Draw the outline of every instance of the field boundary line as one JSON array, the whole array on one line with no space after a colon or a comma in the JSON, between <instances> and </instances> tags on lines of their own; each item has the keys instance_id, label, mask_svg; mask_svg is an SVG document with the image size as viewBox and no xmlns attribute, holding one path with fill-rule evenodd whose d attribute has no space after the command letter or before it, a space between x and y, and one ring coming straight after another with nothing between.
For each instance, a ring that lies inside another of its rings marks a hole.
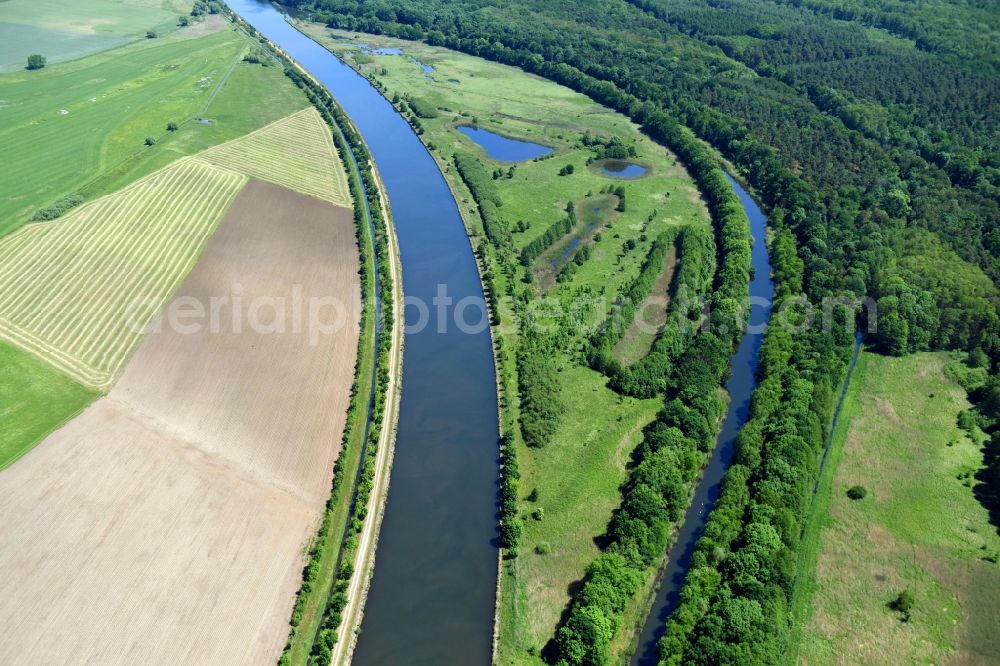
<instances>
[{"instance_id":1,"label":"field boundary line","mask_svg":"<svg viewBox=\"0 0 1000 666\"><path fill-rule=\"evenodd\" d=\"M212 103L239 63L247 53L247 46L245 43L237 53L229 68L216 85L205 103L199 111L199 115L203 115Z\"/></svg>"},{"instance_id":2,"label":"field boundary line","mask_svg":"<svg viewBox=\"0 0 1000 666\"><path fill-rule=\"evenodd\" d=\"M205 220L189 230L205 237L194 247L185 247L185 234L166 244L161 242L170 232L170 223L156 233L140 233L130 240L126 235L111 242L116 247L127 248L117 262L142 263L162 250L169 261L158 270L141 276L134 284L122 283L127 272L112 280L103 282L100 294L111 297L112 307L107 314L95 313L73 337L72 344L62 344L73 329L52 314L60 309L51 306L35 307L26 299L33 296L27 293L6 304L7 312L0 315L0 337L39 358L63 374L86 386L102 392L108 390L144 336L121 330L101 341L92 336L131 296L144 295L155 297L159 307L151 311L144 324L148 324L171 298L200 255L225 213L248 180L247 175L192 156L184 156L121 189L89 201L60 218L32 223L19 229L15 241L21 241L21 234L35 234L44 242L59 226L85 224L89 241L119 235L119 226L136 217L147 207L164 208L166 197L194 183L199 196L187 201L171 223L183 225L187 217ZM34 257L26 252L23 242L7 259L0 273L3 279L10 278L20 265L38 265L67 252L66 240L56 238L42 247L43 255ZM84 273L100 267L101 259L98 255L88 258L85 251L74 259ZM204 210L201 194L218 200ZM87 307L78 312L72 311L71 316L86 318ZM66 277L55 276L56 285Z\"/></svg>"},{"instance_id":3,"label":"field boundary line","mask_svg":"<svg viewBox=\"0 0 1000 666\"><path fill-rule=\"evenodd\" d=\"M249 133L191 155L181 156L164 166L119 189L87 201L57 219L30 222L0 241L4 261L0 268L0 278L16 285L18 268L36 266L67 254L72 239L52 235L57 229L67 234L80 228L96 249L107 243L120 249L121 257L100 257L101 252L83 250L73 258L75 269L90 281L98 280L102 301L111 303L110 311L87 318L88 307L75 308L70 319L89 319L76 331L72 321L60 321L49 301L62 303L73 295L58 286L67 284L67 276L55 274L5 304L0 319L0 336L83 385L107 392L145 336L112 330L108 338L94 338L131 296L152 296L159 305L145 319L145 325L154 319L192 268L234 199L250 179L273 180L254 171L251 158L240 155L240 146L254 147L251 142L274 131L306 135L326 124L314 107L303 108ZM336 162L336 173L331 173L331 180L306 189L277 184L338 206L346 188L346 174L328 134L316 159L325 159L327 152ZM189 248L183 238L167 243L168 229L122 233L122 224L161 213L168 217L166 227L177 226L202 238ZM97 277L109 260L116 266L146 266L142 276L131 282L123 277L132 270L106 281ZM193 189L196 195L173 215L165 199L172 193ZM219 163L211 158L227 148L236 150L232 160ZM34 240L40 242L37 257L26 251ZM189 230L184 226L190 218L201 221ZM43 293L46 297L40 306L34 303ZM248 160L242 169L239 160Z\"/></svg>"}]
</instances>

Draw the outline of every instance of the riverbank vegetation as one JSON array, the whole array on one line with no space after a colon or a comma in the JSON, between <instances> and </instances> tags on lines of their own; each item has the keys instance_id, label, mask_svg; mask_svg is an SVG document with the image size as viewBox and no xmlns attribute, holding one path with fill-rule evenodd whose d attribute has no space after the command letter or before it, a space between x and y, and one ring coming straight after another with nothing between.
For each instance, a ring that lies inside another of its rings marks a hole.
<instances>
[{"instance_id":1,"label":"riverbank vegetation","mask_svg":"<svg viewBox=\"0 0 1000 666\"><path fill-rule=\"evenodd\" d=\"M689 272L702 275L701 293L710 287L716 253L708 216L694 186L673 155L640 134L632 123L576 94L523 73L441 49L365 36L356 39L312 26L306 29L369 76L418 125L457 195L481 262L488 299L500 309L495 313L503 426L501 497L501 539L505 560L500 603L500 659L504 664L539 661L594 558L609 547L604 538L628 477L633 451L663 405L666 377L659 377L660 389L637 398L617 394L587 362L590 337L636 280L658 280L678 233L691 237L676 247L688 255ZM544 157L514 164L492 161L456 127L471 124L507 137L539 142L556 150ZM617 156L640 158L650 172L636 180L615 179L584 167L597 158ZM723 341L713 351L711 396L716 393L731 352ZM408 96L435 101L438 118L414 118L404 102ZM359 55L355 42L404 48L403 56ZM701 436L712 438L721 400L715 397ZM625 592L633 623L641 620L642 595ZM654 570L643 570L636 590L649 591ZM620 654L633 627L618 625ZM434 68L426 78L410 57ZM748 247L746 217L742 217L744 247ZM688 486L676 501L686 506Z\"/></svg>"},{"instance_id":2,"label":"riverbank vegetation","mask_svg":"<svg viewBox=\"0 0 1000 666\"><path fill-rule=\"evenodd\" d=\"M853 5L843 12L827 3L731 3L725 7L660 0L519 1L470 5L448 0L400 0L378 9L348 0L310 2L332 26L420 39L520 67L570 86L650 127L680 122L720 151L745 176L768 209L775 246L773 258L778 301L804 294L814 308L827 298L873 299L880 316L869 337L877 350L896 355L946 347L983 355L991 372L1000 358L995 289L999 251L989 231L1000 217L996 165L990 150L1000 119L979 110L997 108L996 58L986 55L973 67L963 54L988 54L996 28L979 31L952 17L984 17L975 7L885 5L868 13ZM793 337L775 327L767 334L762 353L761 381L717 510L712 517L663 644L663 658L670 663L772 663L785 653L789 639L788 602L800 570L797 555L838 386L849 359L854 325L866 326L871 308L847 308L829 331L811 330Z\"/></svg>"}]
</instances>

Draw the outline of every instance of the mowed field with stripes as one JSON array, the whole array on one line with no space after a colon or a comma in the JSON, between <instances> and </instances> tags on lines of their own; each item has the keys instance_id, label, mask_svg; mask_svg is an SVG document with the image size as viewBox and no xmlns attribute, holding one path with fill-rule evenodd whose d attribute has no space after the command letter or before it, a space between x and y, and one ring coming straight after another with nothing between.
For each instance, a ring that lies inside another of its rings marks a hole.
<instances>
[{"instance_id":1,"label":"mowed field with stripes","mask_svg":"<svg viewBox=\"0 0 1000 666\"><path fill-rule=\"evenodd\" d=\"M229 206L250 177L269 182L342 206L350 207L348 184L325 123L314 109L308 108L241 138L178 161L117 192L84 205L55 220L28 225L0 240L0 337L41 358L84 385L107 391L142 337L144 329L189 272ZM330 168L316 168L320 164L334 165Z\"/></svg>"}]
</instances>

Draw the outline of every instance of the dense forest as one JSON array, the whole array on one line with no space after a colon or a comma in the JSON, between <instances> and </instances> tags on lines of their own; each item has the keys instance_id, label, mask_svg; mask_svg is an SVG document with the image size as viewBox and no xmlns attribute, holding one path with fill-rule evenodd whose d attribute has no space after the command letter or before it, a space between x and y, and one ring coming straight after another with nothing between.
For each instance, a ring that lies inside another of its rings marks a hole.
<instances>
[{"instance_id":1,"label":"dense forest","mask_svg":"<svg viewBox=\"0 0 1000 666\"><path fill-rule=\"evenodd\" d=\"M928 349L967 349L973 362L995 372L1000 355L996 284L1000 277L1000 54L997 47L1000 18L991 3L830 0L391 0L300 0L296 5L332 26L418 39L520 67L574 89L635 119L650 136L678 152L710 201L713 195L698 178L699 164L685 152L689 130L734 164L766 205L773 237L771 249L778 300L805 297L791 317L832 298L867 305L837 309L839 326L796 333L772 325L762 351L759 386L719 503L697 551L679 607L671 618L661 653L666 664L750 664L779 662L788 638L787 604L796 580L797 550L834 403L857 325L883 353L902 354ZM600 646L621 594L627 594L632 580L610 556L588 571L588 581L601 580L603 603L594 598L563 632L559 658L566 663L603 663ZM650 481L626 487L623 515L644 516L649 505L672 508L677 485L651 469ZM978 392L983 427L991 429L1000 412L1000 382L991 378ZM987 454L994 466L984 480L983 501L995 502L1000 438L995 434ZM659 547L658 529L627 549L644 563L646 543ZM668 405L658 422L672 428L682 414ZM725 299L725 265L716 280L715 306ZM636 543L617 529L610 536ZM708 386L693 375L691 385Z\"/></svg>"}]
</instances>

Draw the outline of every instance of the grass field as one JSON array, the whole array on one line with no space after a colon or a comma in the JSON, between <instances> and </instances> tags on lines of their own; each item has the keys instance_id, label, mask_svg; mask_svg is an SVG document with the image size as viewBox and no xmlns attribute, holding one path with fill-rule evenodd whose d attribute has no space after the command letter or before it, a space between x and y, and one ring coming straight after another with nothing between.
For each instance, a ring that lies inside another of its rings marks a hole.
<instances>
[{"instance_id":1,"label":"grass field","mask_svg":"<svg viewBox=\"0 0 1000 666\"><path fill-rule=\"evenodd\" d=\"M11 71L25 67L27 55L42 54L52 63L78 58L137 39L144 39L147 31L152 30L161 35L176 29L179 17L188 15L193 5L192 0L76 0L69 2L58 0L4 0L0 5L0 72Z\"/></svg>"},{"instance_id":2,"label":"grass field","mask_svg":"<svg viewBox=\"0 0 1000 666\"><path fill-rule=\"evenodd\" d=\"M0 558L25 573L2 583L0 660L19 664L88 659L126 663L274 663L286 638L291 605L337 459L355 360L370 378L373 344L357 356L357 251L346 178L324 122L309 103L278 67L243 63L242 55L257 46L217 16L194 26L65 63L36 71L0 75L0 146L15 169L5 170L0 191L0 363L13 371L0 379L0 469L27 452L27 456L1 476ZM226 298L237 283L245 298L335 298L345 306L346 325L312 345L306 335L203 335L139 334L122 317L136 298L149 316L184 282L178 295ZM67 21L80 9L103 26L109 5L160 9L161 1L128 0L63 7ZM54 221L27 224L32 213L72 193L88 201ZM105 391L120 372L124 374L111 393L77 416L99 393L67 378L67 373ZM337 538L342 532L350 493L343 493L331 516ZM59 7L44 0L23 12L39 22ZM345 476L353 476L361 446L352 440ZM31 603L41 603L28 626L20 623ZM6 336L37 353L36 357L2 340ZM176 24L170 0L161 6ZM58 649L45 638L60 635Z\"/></svg>"},{"instance_id":3,"label":"grass field","mask_svg":"<svg viewBox=\"0 0 1000 666\"><path fill-rule=\"evenodd\" d=\"M246 134L305 107L308 103L277 67L263 67L239 61L252 42L228 28L199 37L187 37L182 30L163 39L145 40L71 62L48 66L44 70L0 75L0 105L4 120L0 128L0 142L6 163L16 167L4 171L0 193L0 237L27 223L34 212L74 192L91 199L114 191L182 157ZM178 131L166 132L168 122L178 123ZM158 141L152 148L143 144L148 136Z\"/></svg>"},{"instance_id":4,"label":"grass field","mask_svg":"<svg viewBox=\"0 0 1000 666\"><path fill-rule=\"evenodd\" d=\"M143 335L143 328L190 270L228 206L250 176L269 181L349 207L345 175L331 141L328 128L312 107L242 138L189 158L184 158L114 194L93 201L53 221L31 224L0 240L0 336L42 358L86 386L107 390Z\"/></svg>"},{"instance_id":5,"label":"grass field","mask_svg":"<svg viewBox=\"0 0 1000 666\"><path fill-rule=\"evenodd\" d=\"M198 155L200 160L263 180L346 207L352 205L346 177L333 143L330 131L325 122L312 107L251 134L210 149Z\"/></svg>"},{"instance_id":6,"label":"grass field","mask_svg":"<svg viewBox=\"0 0 1000 666\"><path fill-rule=\"evenodd\" d=\"M188 158L155 173L116 194L101 198L59 219L26 227L0 241L0 335L39 356L81 383L105 391L143 334L143 326L189 271L229 204L247 180L244 175Z\"/></svg>"},{"instance_id":7,"label":"grass field","mask_svg":"<svg viewBox=\"0 0 1000 666\"><path fill-rule=\"evenodd\" d=\"M667 321L665 303L669 303L670 295L670 286L677 260L677 251L675 246L664 257L664 269L653 286L648 297L614 349L615 356L623 363L627 365L645 357L649 352L660 330Z\"/></svg>"},{"instance_id":8,"label":"grass field","mask_svg":"<svg viewBox=\"0 0 1000 666\"><path fill-rule=\"evenodd\" d=\"M689 176L670 152L644 136L630 119L597 104L585 96L521 70L425 44L331 30L315 24L301 24L307 33L384 84L388 95L409 94L438 108L438 117L420 120L449 181L460 195L458 203L467 221L477 219L475 207L450 162L455 151L479 153L490 170L496 166L506 171L512 165L494 162L456 126L472 124L510 137L543 144L556 149L550 158L517 163L512 177L495 180L503 203L502 214L512 224L524 220L528 230L512 234L515 245L520 250L564 214L567 201L577 204L609 187L624 186L627 204L625 213L604 205L602 215L608 224L592 247L591 257L571 278L547 295L568 304L581 292L601 300L597 314L602 316L621 287L634 278L653 240L668 225L709 223L709 218ZM603 137L618 137L636 147L636 160L649 167L648 175L634 180L612 179L585 165L595 153L579 144L584 132ZM365 55L356 44L402 47L403 55ZM435 68L428 77L413 59ZM574 174L559 177L560 170L572 163ZM636 241L634 249L625 252L622 245L629 239Z\"/></svg>"},{"instance_id":9,"label":"grass field","mask_svg":"<svg viewBox=\"0 0 1000 666\"><path fill-rule=\"evenodd\" d=\"M0 470L11 464L53 430L78 413L96 397L97 393L74 382L31 355L11 345L0 342L0 366L5 369L0 375L0 395L6 396L0 407L0 431L3 435L0 439Z\"/></svg>"},{"instance_id":10,"label":"grass field","mask_svg":"<svg viewBox=\"0 0 1000 666\"><path fill-rule=\"evenodd\" d=\"M563 369L561 375L565 405L564 424L555 440L543 449L524 448L520 455L522 489L526 494L538 489L538 501L524 504L528 512L542 509L542 520L529 518L525 524L520 557L504 563L505 587L501 610L503 655L502 664L523 659L531 649L539 650L553 634L558 619L570 597L569 587L581 577L585 567L600 553L594 540L605 532L611 512L620 502L618 487L626 478L626 467L631 451L641 441L641 429L653 419L661 403L658 399L642 400L619 396L607 388L603 377L590 369L569 363ZM552 551L541 555L535 550L544 544Z\"/></svg>"},{"instance_id":11,"label":"grass field","mask_svg":"<svg viewBox=\"0 0 1000 666\"><path fill-rule=\"evenodd\" d=\"M582 348L590 324L601 320L621 288L634 278L655 237L671 225L710 223L691 179L668 151L647 139L631 121L572 91L516 69L423 44L329 30L321 26L302 24L302 28L384 85L388 95L413 95L437 109L437 118L420 118L424 136L457 196L458 205L477 242L483 231L475 204L452 162L455 151L478 154L488 170L501 169L504 175L493 181L503 203L502 214L512 227L527 227L512 234L516 249L523 248L565 214L568 201L577 206L578 226L535 260L533 297L580 316L584 326L567 326L568 341L558 359L560 392L566 410L551 442L542 449L527 448L518 439L522 494L538 490L539 501L522 503L527 519L518 558L505 561L501 583L499 658L501 664L541 663L539 652L553 634L572 590L598 551L594 539L604 533L613 510L621 501L619 486L626 476L626 461L641 437L641 428L653 419L661 401L623 398L607 388L605 377L581 365L575 350ZM595 152L580 143L585 132L607 138L616 137L635 147L637 161L649 167L648 176L634 180L613 179L586 165ZM508 137L542 143L555 149L551 157L518 163L509 178L510 163L496 163L456 127L473 124ZM504 386L516 387L514 355L519 340L507 300L499 305L506 322L493 332L503 339ZM591 254L568 280L553 284L555 270L546 265L579 237ZM373 55L359 51L358 43L403 48L403 55ZM516 275L512 284L499 269L494 272L500 293L524 289ZM615 211L617 198L603 191L620 185L625 189L626 211ZM427 77L411 57L434 68ZM507 408L517 415L517 400L510 399ZM569 164L575 168L571 175L558 175ZM530 517L539 508L541 519Z\"/></svg>"},{"instance_id":12,"label":"grass field","mask_svg":"<svg viewBox=\"0 0 1000 666\"><path fill-rule=\"evenodd\" d=\"M994 620L1000 615L1000 567L984 558L1000 555L1000 537L961 476L982 466L981 447L956 426L958 413L969 406L963 390L946 376L943 368L950 358L947 354L923 354L893 359L863 352L847 395L818 497L817 514L804 535L807 571L815 569L812 577L799 584L792 609L802 629L789 661L804 664L985 664L1000 661L1000 644ZM905 589L916 598L908 623L886 605ZM861 484L869 493L859 501L846 497L847 488Z\"/></svg>"}]
</instances>

